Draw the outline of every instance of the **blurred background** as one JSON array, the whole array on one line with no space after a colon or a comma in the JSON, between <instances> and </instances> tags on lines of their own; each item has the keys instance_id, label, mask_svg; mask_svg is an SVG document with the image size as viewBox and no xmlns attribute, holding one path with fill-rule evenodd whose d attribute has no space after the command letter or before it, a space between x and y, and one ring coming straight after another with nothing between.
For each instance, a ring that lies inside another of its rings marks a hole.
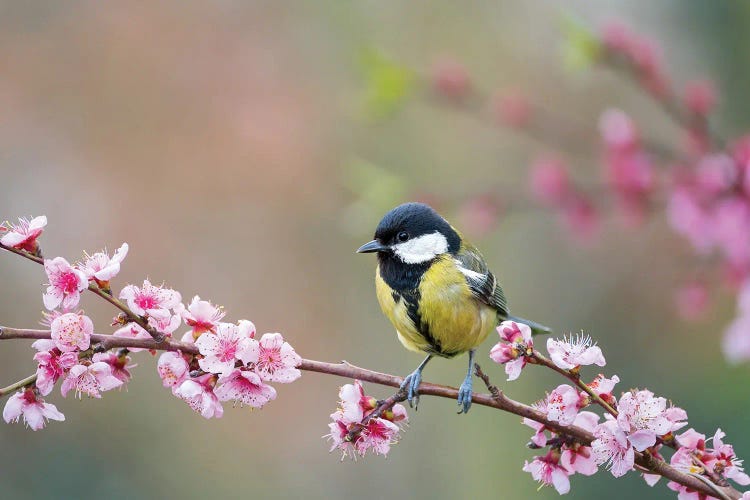
<instances>
[{"instance_id":1,"label":"blurred background","mask_svg":"<svg viewBox=\"0 0 750 500\"><path fill-rule=\"evenodd\" d=\"M46 214L50 221L41 242L46 255L78 260L83 250L115 249L125 240L132 248L113 287L150 278L179 290L186 301L196 294L226 307L229 320L252 319L260 332L281 331L303 357L354 364L404 376L421 358L402 349L376 302L373 281L375 258L353 253L370 238L380 217L395 204L412 199L435 200L442 213L471 235L503 283L514 312L566 332L583 330L596 338L608 360L604 373L620 375L622 389L645 386L687 410L693 427L710 435L720 425L741 457L750 457L748 365L728 366L720 351L721 332L734 313L734 295L720 288L712 290L711 307L697 322L683 322L675 311L673 293L695 270L686 243L669 229L662 212L634 231L605 216L600 237L586 245L576 244L550 213L529 204L477 221L470 202L487 191L526 196L529 164L536 153L563 147L577 179L599 179L597 119L611 105L628 110L651 138L673 142L680 131L636 87L609 71L569 72L562 65L560 3L540 0L492 2L243 2L227 0L219 2L1 2L0 9L0 219ZM278 387L280 397L261 411L227 407L222 420L204 420L160 385L153 356L141 352L128 391L106 393L101 401L49 395L68 420L34 433L18 425L0 425L0 490L3 498L386 498L554 498L555 490L539 487L520 467L535 454L524 447L532 432L515 417L475 406L468 416L456 415L455 402L424 397L403 438L386 459L374 456L342 464L323 439L342 379L310 373L292 385ZM668 71L676 81L703 75L714 78L722 95L716 128L728 136L739 135L750 119L745 103L750 74L747 52L750 7L741 2L666 1L567 2L565 12L592 26L617 18L663 42ZM396 105L369 86L382 56L422 75L445 56L460 61L479 88L518 88L559 117L542 142L418 97ZM0 255L0 325L34 328L40 318L43 269L11 255ZM572 477L572 498L672 498L664 483L650 489L635 472L615 482L607 472L590 478ZM509 396L529 403L562 381L538 369L527 369L518 382L504 383L504 370L487 359L494 337L480 349L479 361ZM0 344L1 386L29 375L34 367L30 343L15 341ZM458 386L466 360L436 361L424 373L428 381ZM81 303L104 333L115 311L88 294ZM368 393L385 398L392 390L365 384Z\"/></svg>"}]
</instances>

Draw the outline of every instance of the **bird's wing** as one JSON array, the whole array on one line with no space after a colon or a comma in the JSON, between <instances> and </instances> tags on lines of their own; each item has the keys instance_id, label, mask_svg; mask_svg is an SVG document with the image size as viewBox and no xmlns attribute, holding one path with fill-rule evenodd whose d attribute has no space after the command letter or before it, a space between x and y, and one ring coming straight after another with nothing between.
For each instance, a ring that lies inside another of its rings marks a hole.
<instances>
[{"instance_id":1,"label":"bird's wing","mask_svg":"<svg viewBox=\"0 0 750 500\"><path fill-rule=\"evenodd\" d=\"M466 244L455 257L456 264L466 279L468 285L473 295L479 300L497 310L500 316L504 317L508 317L508 306L502 288L498 283L494 275L488 268L480 252L474 247Z\"/></svg>"}]
</instances>

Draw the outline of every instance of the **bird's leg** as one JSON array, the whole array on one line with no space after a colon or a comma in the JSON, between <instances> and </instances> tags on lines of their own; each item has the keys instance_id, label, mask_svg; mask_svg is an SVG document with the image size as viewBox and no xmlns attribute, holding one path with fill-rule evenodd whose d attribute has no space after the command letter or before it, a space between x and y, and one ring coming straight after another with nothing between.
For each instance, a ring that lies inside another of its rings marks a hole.
<instances>
[{"instance_id":1,"label":"bird's leg","mask_svg":"<svg viewBox=\"0 0 750 500\"><path fill-rule=\"evenodd\" d=\"M471 407L472 401L472 392L473 382L472 375L474 362L475 350L473 349L469 351L469 365L466 377L465 378L459 389L458 398L458 404L461 408L458 413L467 413Z\"/></svg>"},{"instance_id":2,"label":"bird's leg","mask_svg":"<svg viewBox=\"0 0 750 500\"><path fill-rule=\"evenodd\" d=\"M421 382L421 373L423 369L432 357L432 355L428 355L413 372L404 379L400 387L401 390L407 389L407 397L410 407L417 408L419 400L418 388Z\"/></svg>"}]
</instances>

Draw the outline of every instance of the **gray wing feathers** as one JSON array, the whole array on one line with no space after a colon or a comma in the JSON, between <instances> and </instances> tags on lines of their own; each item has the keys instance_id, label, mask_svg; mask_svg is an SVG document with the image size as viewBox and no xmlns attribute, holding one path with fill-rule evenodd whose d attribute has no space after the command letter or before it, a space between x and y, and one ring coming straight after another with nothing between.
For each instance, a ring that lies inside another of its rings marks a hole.
<instances>
[{"instance_id":1,"label":"gray wing feathers","mask_svg":"<svg viewBox=\"0 0 750 500\"><path fill-rule=\"evenodd\" d=\"M507 302L502 289L494 275L488 268L486 263L477 249L473 247L468 246L456 255L456 262L459 268L465 276L468 286L476 298L497 310L500 317L504 318L508 316L508 309Z\"/></svg>"}]
</instances>

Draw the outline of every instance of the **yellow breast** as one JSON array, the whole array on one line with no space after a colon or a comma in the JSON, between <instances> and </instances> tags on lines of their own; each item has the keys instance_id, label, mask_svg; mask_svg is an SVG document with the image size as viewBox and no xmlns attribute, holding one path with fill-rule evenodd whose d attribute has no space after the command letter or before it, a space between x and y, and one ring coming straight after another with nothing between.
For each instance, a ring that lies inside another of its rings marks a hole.
<instances>
[{"instance_id":1,"label":"yellow breast","mask_svg":"<svg viewBox=\"0 0 750 500\"><path fill-rule=\"evenodd\" d=\"M418 288L418 308L409 304L408 294L398 295L381 279L379 269L376 273L376 289L379 302L384 313L395 327L400 341L408 349L415 351L428 352L447 357L451 357L474 348L484 341L497 323L497 314L495 310L475 299L470 290L464 277L448 254L438 258L425 273Z\"/></svg>"}]
</instances>

